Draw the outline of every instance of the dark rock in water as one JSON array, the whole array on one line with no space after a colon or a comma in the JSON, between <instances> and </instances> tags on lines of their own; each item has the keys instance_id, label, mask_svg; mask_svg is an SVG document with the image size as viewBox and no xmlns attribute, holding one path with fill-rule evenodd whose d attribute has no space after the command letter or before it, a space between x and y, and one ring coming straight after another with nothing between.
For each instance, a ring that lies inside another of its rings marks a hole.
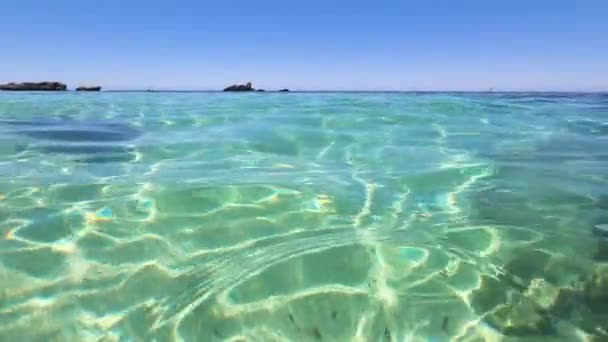
<instances>
[{"instance_id":1,"label":"dark rock in water","mask_svg":"<svg viewBox=\"0 0 608 342\"><path fill-rule=\"evenodd\" d=\"M513 288L523 291L531 286L531 281L535 279L543 279L552 284L561 284L575 280L585 276L588 270L570 258L561 256L557 256L542 250L537 250L522 249L518 250L514 250L511 259L507 261L503 267L503 272L498 276L501 280Z\"/></svg>"},{"instance_id":2,"label":"dark rock in water","mask_svg":"<svg viewBox=\"0 0 608 342\"><path fill-rule=\"evenodd\" d=\"M594 255L593 256L593 260L599 262L608 262L608 239L601 239L599 240L597 245L597 249Z\"/></svg>"},{"instance_id":3,"label":"dark rock in water","mask_svg":"<svg viewBox=\"0 0 608 342\"><path fill-rule=\"evenodd\" d=\"M595 236L599 237L597 243L597 248L593 256L593 260L600 262L604 262L608 261L608 223L598 223L593 226L592 232ZM606 222L607 218L602 218L603 222Z\"/></svg>"},{"instance_id":4,"label":"dark rock in water","mask_svg":"<svg viewBox=\"0 0 608 342\"><path fill-rule=\"evenodd\" d=\"M17 91L64 91L68 88L65 84L58 82L25 82L21 83L12 83L4 84L0 85L0 90Z\"/></svg>"},{"instance_id":5,"label":"dark rock in water","mask_svg":"<svg viewBox=\"0 0 608 342\"><path fill-rule=\"evenodd\" d=\"M524 289L528 287L531 280L537 278L542 278L548 276L546 269L550 263L551 255L541 250L521 250L514 254L513 258L504 265L504 273L501 278L504 281L515 288Z\"/></svg>"},{"instance_id":6,"label":"dark rock in water","mask_svg":"<svg viewBox=\"0 0 608 342\"><path fill-rule=\"evenodd\" d=\"M484 321L505 335L512 336L542 336L553 335L555 331L550 316L546 312L555 302L560 291L555 287L541 279L537 278L530 281L530 285L527 289L510 288L504 283L489 277L482 277L482 286L472 293L471 304L477 313L484 316Z\"/></svg>"},{"instance_id":7,"label":"dark rock in water","mask_svg":"<svg viewBox=\"0 0 608 342\"><path fill-rule=\"evenodd\" d=\"M245 84L238 84L232 85L224 89L223 91L252 91L256 90L252 87L252 83L250 82L249 82Z\"/></svg>"},{"instance_id":8,"label":"dark rock in water","mask_svg":"<svg viewBox=\"0 0 608 342\"><path fill-rule=\"evenodd\" d=\"M471 306L478 314L483 316L485 322L506 336L538 338L542 336L563 337L564 330L558 322L563 321L576 326L583 331L604 341L608 339L600 339L607 337L608 325L606 318L608 313L608 264L595 265L591 270L587 269L585 274L567 285L559 286L552 282L546 280L545 276L530 279L525 288L518 286L513 288L510 284L488 277L482 276L480 287L471 292Z\"/></svg>"},{"instance_id":9,"label":"dark rock in water","mask_svg":"<svg viewBox=\"0 0 608 342\"><path fill-rule=\"evenodd\" d=\"M89 87L85 86L81 86L77 88L76 87L76 91L101 91L102 87L100 86L91 86Z\"/></svg>"},{"instance_id":10,"label":"dark rock in water","mask_svg":"<svg viewBox=\"0 0 608 342\"><path fill-rule=\"evenodd\" d=\"M604 315L608 314L608 265L604 265L597 266L588 280L585 284L584 291L584 296L587 304L590 308L592 312Z\"/></svg>"},{"instance_id":11,"label":"dark rock in water","mask_svg":"<svg viewBox=\"0 0 608 342\"><path fill-rule=\"evenodd\" d=\"M596 207L601 209L608 210L608 195L600 195L598 199L594 203Z\"/></svg>"},{"instance_id":12,"label":"dark rock in water","mask_svg":"<svg viewBox=\"0 0 608 342\"><path fill-rule=\"evenodd\" d=\"M556 336L562 332L557 321L569 321L587 333L594 334L603 323L608 314L608 270L608 265L595 266L592 271L575 263L568 263L566 259L556 257L538 250L531 251L519 251L503 266L503 273L498 279L482 276L480 286L471 293L470 300L471 306L478 314L483 316L485 322L506 336L524 337ZM563 274L577 276L571 281Z\"/></svg>"},{"instance_id":13,"label":"dark rock in water","mask_svg":"<svg viewBox=\"0 0 608 342\"><path fill-rule=\"evenodd\" d=\"M265 90L263 89L256 89L257 92L265 92Z\"/></svg>"},{"instance_id":14,"label":"dark rock in water","mask_svg":"<svg viewBox=\"0 0 608 342\"><path fill-rule=\"evenodd\" d=\"M607 341L608 321L607 319L608 315L608 264L600 264L595 266L589 276L587 276L583 283L582 290L579 290L581 299L574 308L575 315L569 316L579 316L577 323L581 329L591 334L595 334L599 333L597 341Z\"/></svg>"},{"instance_id":15,"label":"dark rock in water","mask_svg":"<svg viewBox=\"0 0 608 342\"><path fill-rule=\"evenodd\" d=\"M538 336L550 336L554 335L556 331L550 317L541 311L537 311L534 305L527 301L523 301L515 305L502 307L488 316L486 321L492 325L503 334L509 336L527 337Z\"/></svg>"},{"instance_id":16,"label":"dark rock in water","mask_svg":"<svg viewBox=\"0 0 608 342\"><path fill-rule=\"evenodd\" d=\"M481 275L480 283L479 287L472 292L470 298L471 306L479 313L485 313L491 311L496 307L506 302L509 296L509 292L511 289L504 283L492 277Z\"/></svg>"},{"instance_id":17,"label":"dark rock in water","mask_svg":"<svg viewBox=\"0 0 608 342\"><path fill-rule=\"evenodd\" d=\"M290 92L290 90L285 88L286 89L282 89L278 91L280 92Z\"/></svg>"},{"instance_id":18,"label":"dark rock in water","mask_svg":"<svg viewBox=\"0 0 608 342\"><path fill-rule=\"evenodd\" d=\"M573 311L581 307L582 299L582 292L577 289L571 288L560 288L556 299L554 305L550 309L551 313L558 317L570 317Z\"/></svg>"}]
</instances>

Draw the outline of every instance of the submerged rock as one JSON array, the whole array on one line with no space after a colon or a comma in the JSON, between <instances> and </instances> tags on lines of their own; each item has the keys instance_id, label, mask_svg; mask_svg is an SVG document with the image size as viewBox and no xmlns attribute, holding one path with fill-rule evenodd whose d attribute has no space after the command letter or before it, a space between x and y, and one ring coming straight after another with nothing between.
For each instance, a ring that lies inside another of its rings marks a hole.
<instances>
[{"instance_id":1,"label":"submerged rock","mask_svg":"<svg viewBox=\"0 0 608 342\"><path fill-rule=\"evenodd\" d=\"M608 239L600 239L597 244L597 248L595 253L593 256L593 260L597 261L598 262L607 262L608 260Z\"/></svg>"},{"instance_id":2,"label":"submerged rock","mask_svg":"<svg viewBox=\"0 0 608 342\"><path fill-rule=\"evenodd\" d=\"M584 292L584 297L587 304L593 313L605 315L608 314L608 265L604 264L596 267L590 277L585 283Z\"/></svg>"},{"instance_id":3,"label":"submerged rock","mask_svg":"<svg viewBox=\"0 0 608 342\"><path fill-rule=\"evenodd\" d=\"M102 87L100 86L81 86L77 88L76 87L76 91L101 91Z\"/></svg>"},{"instance_id":4,"label":"submerged rock","mask_svg":"<svg viewBox=\"0 0 608 342\"><path fill-rule=\"evenodd\" d=\"M536 278L530 281L530 286L524 292L524 297L532 301L541 309L545 311L549 310L555 305L560 294L560 288L556 287L542 278Z\"/></svg>"},{"instance_id":5,"label":"submerged rock","mask_svg":"<svg viewBox=\"0 0 608 342\"><path fill-rule=\"evenodd\" d=\"M471 306L480 314L484 314L490 312L507 301L512 291L506 284L493 277L486 275L480 275L480 286L472 292L470 298Z\"/></svg>"},{"instance_id":6,"label":"submerged rock","mask_svg":"<svg viewBox=\"0 0 608 342\"><path fill-rule=\"evenodd\" d=\"M64 91L68 88L64 83L58 82L30 82L14 83L9 83L0 85L0 90L17 91Z\"/></svg>"},{"instance_id":7,"label":"submerged rock","mask_svg":"<svg viewBox=\"0 0 608 342\"><path fill-rule=\"evenodd\" d=\"M503 271L498 278L490 277L482 277L480 287L471 293L471 305L478 314L483 316L485 322L505 335L517 337L563 336L572 324L590 334L596 334L603 326L604 318L608 313L608 276L608 265L597 266L592 269L587 268L538 250L520 251L504 265ZM559 322L570 322L563 325Z\"/></svg>"},{"instance_id":8,"label":"submerged rock","mask_svg":"<svg viewBox=\"0 0 608 342\"><path fill-rule=\"evenodd\" d=\"M525 298L513 305L504 306L489 315L488 316L488 321L503 334L509 336L518 336L522 337L529 336L550 336L555 334L555 329L552 324L550 317L542 311L538 310L534 304L526 299Z\"/></svg>"},{"instance_id":9,"label":"submerged rock","mask_svg":"<svg viewBox=\"0 0 608 342\"><path fill-rule=\"evenodd\" d=\"M222 91L252 91L256 90L252 87L252 83L250 82L249 82L245 84L235 84L227 87Z\"/></svg>"},{"instance_id":10,"label":"submerged rock","mask_svg":"<svg viewBox=\"0 0 608 342\"><path fill-rule=\"evenodd\" d=\"M532 279L528 288L522 291L517 288L510 288L504 283L486 276L482 281L482 286L473 293L471 304L477 313L484 316L484 320L495 329L508 336L542 336L553 335L555 331L547 310L553 306L559 296L559 289L553 286L542 279Z\"/></svg>"},{"instance_id":11,"label":"submerged rock","mask_svg":"<svg viewBox=\"0 0 608 342\"><path fill-rule=\"evenodd\" d=\"M505 272L500 278L511 286L520 290L524 290L529 287L531 279L539 278L547 276L546 270L551 260L551 255L541 250L519 250L515 257L514 257L505 264L504 268Z\"/></svg>"},{"instance_id":12,"label":"submerged rock","mask_svg":"<svg viewBox=\"0 0 608 342\"><path fill-rule=\"evenodd\" d=\"M594 201L594 205L598 208L606 210L608 210L608 195L600 195L598 199Z\"/></svg>"},{"instance_id":13,"label":"submerged rock","mask_svg":"<svg viewBox=\"0 0 608 342\"><path fill-rule=\"evenodd\" d=\"M597 242L597 248L595 253L593 257L594 260L600 262L604 262L608 261L608 223L598 223L593 226L592 231L593 234L598 237ZM601 219L605 222L606 218Z\"/></svg>"}]
</instances>

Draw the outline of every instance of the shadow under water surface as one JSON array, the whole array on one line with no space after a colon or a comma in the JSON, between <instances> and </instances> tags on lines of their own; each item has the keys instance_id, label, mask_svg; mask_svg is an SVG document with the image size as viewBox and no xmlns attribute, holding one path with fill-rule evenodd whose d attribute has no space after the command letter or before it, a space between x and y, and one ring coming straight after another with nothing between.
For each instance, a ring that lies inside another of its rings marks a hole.
<instances>
[{"instance_id":1,"label":"shadow under water surface","mask_svg":"<svg viewBox=\"0 0 608 342\"><path fill-rule=\"evenodd\" d=\"M125 162L134 161L133 148L126 145L141 136L141 131L127 123L98 120L79 120L67 118L60 119L16 120L0 120L0 126L4 125L7 133L30 138L20 145L21 151L31 148L37 149L43 153L75 155L74 161L88 163Z\"/></svg>"}]
</instances>

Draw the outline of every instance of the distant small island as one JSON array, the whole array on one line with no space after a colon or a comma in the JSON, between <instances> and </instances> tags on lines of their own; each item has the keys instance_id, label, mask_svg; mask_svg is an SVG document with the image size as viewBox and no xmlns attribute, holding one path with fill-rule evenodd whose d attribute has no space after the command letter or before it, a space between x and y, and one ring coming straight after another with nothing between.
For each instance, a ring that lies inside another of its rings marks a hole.
<instances>
[{"instance_id":1,"label":"distant small island","mask_svg":"<svg viewBox=\"0 0 608 342\"><path fill-rule=\"evenodd\" d=\"M249 92L253 91L258 92L265 92L265 90L263 89L255 89L250 81L245 84L234 84L227 87L222 90L225 92ZM289 92L290 90L285 88L283 89L278 90L278 92Z\"/></svg>"},{"instance_id":2,"label":"distant small island","mask_svg":"<svg viewBox=\"0 0 608 342\"><path fill-rule=\"evenodd\" d=\"M16 83L12 82L7 84L0 84L0 90L17 91L63 91L67 90L66 84L59 82L26 82Z\"/></svg>"},{"instance_id":3,"label":"distant small island","mask_svg":"<svg viewBox=\"0 0 608 342\"><path fill-rule=\"evenodd\" d=\"M100 86L78 86L80 87L76 88L76 91L101 91L102 87Z\"/></svg>"},{"instance_id":4,"label":"distant small island","mask_svg":"<svg viewBox=\"0 0 608 342\"><path fill-rule=\"evenodd\" d=\"M253 87L251 82L247 82L246 84L235 84L227 87L222 91L227 91L225 92L232 91L253 91L255 90Z\"/></svg>"}]
</instances>

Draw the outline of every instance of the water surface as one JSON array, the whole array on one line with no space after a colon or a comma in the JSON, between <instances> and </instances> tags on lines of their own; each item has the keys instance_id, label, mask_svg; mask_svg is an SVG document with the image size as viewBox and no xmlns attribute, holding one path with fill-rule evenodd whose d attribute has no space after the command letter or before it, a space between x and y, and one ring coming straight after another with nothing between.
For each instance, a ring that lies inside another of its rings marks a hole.
<instances>
[{"instance_id":1,"label":"water surface","mask_svg":"<svg viewBox=\"0 0 608 342\"><path fill-rule=\"evenodd\" d=\"M608 242L608 114L607 94L348 93L233 94L217 93L0 93L0 340L55 341L445 341L573 341L605 338L608 309L596 304L608 299Z\"/></svg>"}]
</instances>

